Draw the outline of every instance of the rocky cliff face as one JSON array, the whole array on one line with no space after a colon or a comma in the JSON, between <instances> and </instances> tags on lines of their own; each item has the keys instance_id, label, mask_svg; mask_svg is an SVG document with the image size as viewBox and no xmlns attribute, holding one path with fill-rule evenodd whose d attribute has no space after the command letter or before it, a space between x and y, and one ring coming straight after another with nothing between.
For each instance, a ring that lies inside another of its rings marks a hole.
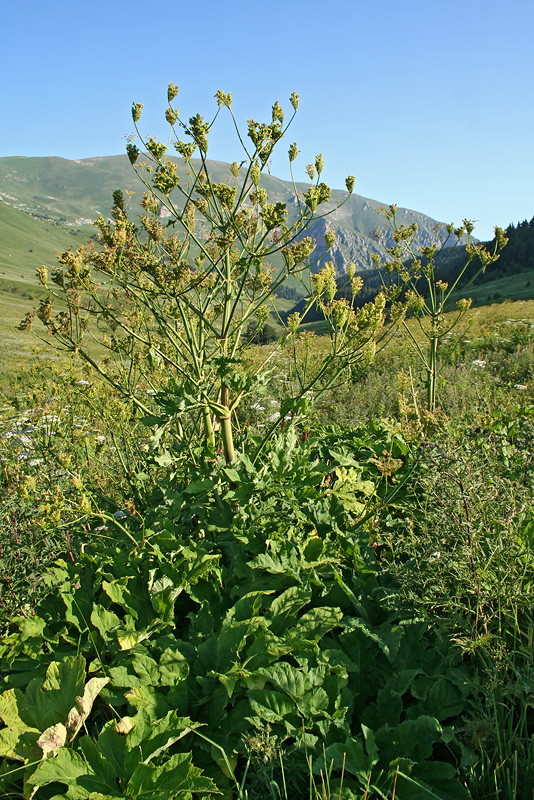
<instances>
[{"instance_id":1,"label":"rocky cliff face","mask_svg":"<svg viewBox=\"0 0 534 800\"><path fill-rule=\"evenodd\" d=\"M333 261L339 275L343 274L352 261L359 270L375 269L372 259L373 254L383 255L384 248L377 236L378 228L382 233L381 241L388 247L393 245L393 237L385 219L380 213L380 204L374 204L364 198L354 195L349 199L345 205L326 217L314 221L307 230L307 234L316 239L319 252L327 229L335 234L335 242L329 253L318 262L316 269L320 268L327 261ZM447 236L445 224L437 222L422 214L404 209L399 209L397 217L399 224L411 225L415 220L418 225L418 232L413 243L418 247L428 246L439 240L445 240Z\"/></svg>"}]
</instances>

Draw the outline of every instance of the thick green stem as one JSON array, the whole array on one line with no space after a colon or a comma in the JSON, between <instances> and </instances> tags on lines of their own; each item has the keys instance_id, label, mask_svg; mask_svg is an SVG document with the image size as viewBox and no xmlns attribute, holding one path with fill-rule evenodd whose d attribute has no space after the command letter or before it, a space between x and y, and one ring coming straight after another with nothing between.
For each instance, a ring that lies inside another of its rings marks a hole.
<instances>
[{"instance_id":1,"label":"thick green stem","mask_svg":"<svg viewBox=\"0 0 534 800\"><path fill-rule=\"evenodd\" d=\"M202 412L204 425L204 430L206 437L207 445L214 449L215 447L215 436L210 410L208 405L205 405Z\"/></svg>"},{"instance_id":2,"label":"thick green stem","mask_svg":"<svg viewBox=\"0 0 534 800\"><path fill-rule=\"evenodd\" d=\"M229 388L223 383L221 386L221 403L228 411L228 415L220 418L224 455L227 463L231 463L235 454L231 421L231 414L229 408Z\"/></svg>"},{"instance_id":3,"label":"thick green stem","mask_svg":"<svg viewBox=\"0 0 534 800\"><path fill-rule=\"evenodd\" d=\"M432 414L435 410L436 396L437 368L438 337L434 335L430 342L430 354L428 371L427 398L428 409Z\"/></svg>"}]
</instances>

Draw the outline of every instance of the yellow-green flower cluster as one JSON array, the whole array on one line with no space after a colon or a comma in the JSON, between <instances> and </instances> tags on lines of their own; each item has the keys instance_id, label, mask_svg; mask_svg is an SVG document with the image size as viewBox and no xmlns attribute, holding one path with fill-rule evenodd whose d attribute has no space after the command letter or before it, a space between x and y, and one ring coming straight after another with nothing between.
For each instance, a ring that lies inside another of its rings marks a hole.
<instances>
[{"instance_id":1,"label":"yellow-green flower cluster","mask_svg":"<svg viewBox=\"0 0 534 800\"><path fill-rule=\"evenodd\" d=\"M166 146L162 143L157 141L151 136L146 143L147 149L156 160L159 162L166 151Z\"/></svg>"},{"instance_id":2,"label":"yellow-green flower cluster","mask_svg":"<svg viewBox=\"0 0 534 800\"><path fill-rule=\"evenodd\" d=\"M407 307L415 313L418 314L424 309L425 303L424 297L412 289L408 289L406 292L406 301Z\"/></svg>"},{"instance_id":3,"label":"yellow-green flower cluster","mask_svg":"<svg viewBox=\"0 0 534 800\"><path fill-rule=\"evenodd\" d=\"M316 294L320 297L324 295L330 304L333 300L337 291L337 284L335 278L335 265L331 260L317 273L312 278L312 280Z\"/></svg>"},{"instance_id":4,"label":"yellow-green flower cluster","mask_svg":"<svg viewBox=\"0 0 534 800\"><path fill-rule=\"evenodd\" d=\"M331 196L331 190L325 183L321 183L317 186L311 186L305 194L304 192L304 198L306 206L313 212L315 211L318 205L329 200Z\"/></svg>"},{"instance_id":5,"label":"yellow-green flower cluster","mask_svg":"<svg viewBox=\"0 0 534 800\"><path fill-rule=\"evenodd\" d=\"M213 193L218 199L223 207L231 210L236 199L237 187L231 187L224 183L218 183L213 185Z\"/></svg>"},{"instance_id":6,"label":"yellow-green flower cluster","mask_svg":"<svg viewBox=\"0 0 534 800\"><path fill-rule=\"evenodd\" d=\"M263 205L261 213L262 213L262 218L267 230L271 230L284 224L287 218L287 209L286 204L279 202L275 204L270 203Z\"/></svg>"},{"instance_id":7,"label":"yellow-green flower cluster","mask_svg":"<svg viewBox=\"0 0 534 800\"><path fill-rule=\"evenodd\" d=\"M232 104L232 93L226 93L220 90L216 92L215 98L217 99L219 107L224 106L231 108Z\"/></svg>"},{"instance_id":8,"label":"yellow-green flower cluster","mask_svg":"<svg viewBox=\"0 0 534 800\"><path fill-rule=\"evenodd\" d=\"M329 249L334 245L335 241L335 235L333 231L328 229L324 235L324 241L327 248Z\"/></svg>"},{"instance_id":9,"label":"yellow-green flower cluster","mask_svg":"<svg viewBox=\"0 0 534 800\"><path fill-rule=\"evenodd\" d=\"M174 146L177 151L186 161L190 160L194 153L196 148L196 145L192 143L187 143L177 140L179 141L174 142Z\"/></svg>"},{"instance_id":10,"label":"yellow-green flower cluster","mask_svg":"<svg viewBox=\"0 0 534 800\"><path fill-rule=\"evenodd\" d=\"M316 243L314 239L310 237L305 237L305 238L287 247L283 250L288 265L292 267L306 260L311 254L315 248Z\"/></svg>"},{"instance_id":11,"label":"yellow-green flower cluster","mask_svg":"<svg viewBox=\"0 0 534 800\"><path fill-rule=\"evenodd\" d=\"M189 132L196 144L202 152L207 153L208 147L208 139L209 123L205 123L202 116L197 113L194 117L190 118L189 123L190 128Z\"/></svg>"},{"instance_id":12,"label":"yellow-green flower cluster","mask_svg":"<svg viewBox=\"0 0 534 800\"><path fill-rule=\"evenodd\" d=\"M155 172L152 180L154 185L162 194L167 195L179 184L179 177L177 167L174 162L168 162L167 164L158 166Z\"/></svg>"}]
</instances>

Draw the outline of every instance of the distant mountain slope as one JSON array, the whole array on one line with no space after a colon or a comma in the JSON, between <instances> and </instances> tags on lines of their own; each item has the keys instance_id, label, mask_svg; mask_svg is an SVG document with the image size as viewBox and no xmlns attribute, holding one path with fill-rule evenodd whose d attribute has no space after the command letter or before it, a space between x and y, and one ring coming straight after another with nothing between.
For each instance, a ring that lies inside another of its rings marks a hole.
<instances>
[{"instance_id":1,"label":"distant mountain slope","mask_svg":"<svg viewBox=\"0 0 534 800\"><path fill-rule=\"evenodd\" d=\"M56 253L79 241L80 245L87 237L87 230L82 234L79 230L62 226L30 216L20 210L0 201L0 278L26 279L35 276L35 269L43 263L52 263Z\"/></svg>"},{"instance_id":2,"label":"distant mountain slope","mask_svg":"<svg viewBox=\"0 0 534 800\"><path fill-rule=\"evenodd\" d=\"M127 156L113 156L73 161L56 157L42 158L13 157L0 159L0 202L32 218L55 228L63 242L63 233L71 235L74 244L93 233L92 223L99 214L107 216L112 208L112 192L117 189L135 193L130 202L132 209L142 197L144 189L131 166ZM371 237L372 231L384 221L378 212L383 204L358 195L352 195L344 206L325 219L317 219L306 232L321 244L327 227L335 232L336 242L328 258L333 260L341 274L352 260L362 269L372 269L371 255L381 249ZM424 245L434 240L437 231L444 233L444 225L420 213L404 209L398 209L398 223L411 224L415 219L419 226L418 244ZM264 176L261 181L273 202L287 202L290 220L297 212L297 199L291 184L271 176ZM215 181L225 181L231 178L228 165L222 162L210 161L209 165ZM345 191L334 190L331 201L326 207L332 209L347 196ZM188 181L185 162L174 158L178 166L182 182ZM308 188L303 184L297 184L298 191ZM26 243L21 242L22 253Z\"/></svg>"}]
</instances>

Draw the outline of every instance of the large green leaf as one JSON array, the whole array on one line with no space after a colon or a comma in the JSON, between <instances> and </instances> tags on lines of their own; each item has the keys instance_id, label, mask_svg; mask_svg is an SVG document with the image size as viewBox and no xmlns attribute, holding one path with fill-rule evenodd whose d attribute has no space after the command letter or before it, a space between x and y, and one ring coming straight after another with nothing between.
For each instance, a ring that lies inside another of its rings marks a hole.
<instances>
[{"instance_id":1,"label":"large green leaf","mask_svg":"<svg viewBox=\"0 0 534 800\"><path fill-rule=\"evenodd\" d=\"M452 682L442 676L435 679L429 689L425 699L412 708L408 710L407 718L412 718L416 713L433 715L442 721L460 714L465 709L465 700L460 691Z\"/></svg>"},{"instance_id":2,"label":"large green leaf","mask_svg":"<svg viewBox=\"0 0 534 800\"><path fill-rule=\"evenodd\" d=\"M286 693L295 702L314 688L308 676L299 669L286 662L279 662L267 668L258 669L257 673L262 675L277 688Z\"/></svg>"},{"instance_id":3,"label":"large green leaf","mask_svg":"<svg viewBox=\"0 0 534 800\"><path fill-rule=\"evenodd\" d=\"M155 721L142 709L135 717L134 726L127 736L127 750L139 749L142 761L147 763L158 756L176 742L182 738L195 728L199 727L199 723L194 723L187 717L178 717L174 711L169 711L165 717Z\"/></svg>"},{"instance_id":4,"label":"large green leaf","mask_svg":"<svg viewBox=\"0 0 534 800\"><path fill-rule=\"evenodd\" d=\"M155 766L151 764L141 763L137 767L125 788L125 796L133 799L148 797L152 800L169 800L180 797L189 798L192 793L212 793L218 791L211 779L202 776L200 770L191 764L191 754L185 753L172 755L162 766Z\"/></svg>"},{"instance_id":5,"label":"large green leaf","mask_svg":"<svg viewBox=\"0 0 534 800\"><path fill-rule=\"evenodd\" d=\"M417 762L425 760L432 756L434 744L438 742L448 743L453 737L451 731L442 727L437 719L429 716L421 716L414 720L406 720L393 727L386 725L375 732L375 738L379 751L381 759L392 763L395 759L405 757Z\"/></svg>"},{"instance_id":6,"label":"large green leaf","mask_svg":"<svg viewBox=\"0 0 534 800\"><path fill-rule=\"evenodd\" d=\"M269 612L269 616L272 621L271 629L276 634L281 634L289 624L293 623L299 610L309 602L311 598L311 589L307 587L292 586L274 599L270 606Z\"/></svg>"},{"instance_id":7,"label":"large green leaf","mask_svg":"<svg viewBox=\"0 0 534 800\"><path fill-rule=\"evenodd\" d=\"M61 748L53 759L47 759L42 761L29 779L29 783L34 786L42 786L54 782L59 782L69 784L78 780L81 776L89 774L90 771L83 757L79 754L67 748Z\"/></svg>"},{"instance_id":8,"label":"large green leaf","mask_svg":"<svg viewBox=\"0 0 534 800\"><path fill-rule=\"evenodd\" d=\"M169 704L165 696L162 692L151 686L140 685L130 689L125 695L130 705L137 709L144 709L153 720L160 718L168 712L169 708Z\"/></svg>"},{"instance_id":9,"label":"large green leaf","mask_svg":"<svg viewBox=\"0 0 534 800\"><path fill-rule=\"evenodd\" d=\"M113 796L122 796L117 783L117 778L121 776L116 773L116 764L108 759L102 752L99 741L98 746L93 740L88 737L83 737L80 741L80 747L88 767L88 771L86 775L79 783L87 790Z\"/></svg>"},{"instance_id":10,"label":"large green leaf","mask_svg":"<svg viewBox=\"0 0 534 800\"><path fill-rule=\"evenodd\" d=\"M297 624L286 632L287 639L291 641L299 640L304 641L318 641L327 633L339 625L343 615L339 608L331 608L326 607L317 607L312 609L301 616Z\"/></svg>"},{"instance_id":11,"label":"large green leaf","mask_svg":"<svg viewBox=\"0 0 534 800\"><path fill-rule=\"evenodd\" d=\"M112 633L123 626L120 619L114 612L107 610L104 606L94 603L90 618L91 622L99 632L105 642L109 642L112 638Z\"/></svg>"},{"instance_id":12,"label":"large green leaf","mask_svg":"<svg viewBox=\"0 0 534 800\"><path fill-rule=\"evenodd\" d=\"M296 712L296 705L287 695L273 690L264 689L262 690L251 690L248 695L248 699L251 707L255 714L266 722L270 723L283 722L285 717Z\"/></svg>"},{"instance_id":13,"label":"large green leaf","mask_svg":"<svg viewBox=\"0 0 534 800\"><path fill-rule=\"evenodd\" d=\"M362 745L356 738L350 738L346 742L329 745L324 751L324 755L315 761L313 767L314 773L324 768L324 763L329 764L333 760L335 767L340 770L344 770L355 775L368 772L373 767L373 759L366 755Z\"/></svg>"},{"instance_id":14,"label":"large green leaf","mask_svg":"<svg viewBox=\"0 0 534 800\"><path fill-rule=\"evenodd\" d=\"M42 730L58 722L66 723L70 711L75 707L77 697L82 696L84 691L85 673L85 660L81 655L59 662L52 662L47 669L44 681L38 678L31 682L27 688L25 701L23 706L25 715L32 714L34 724Z\"/></svg>"},{"instance_id":15,"label":"large green leaf","mask_svg":"<svg viewBox=\"0 0 534 800\"><path fill-rule=\"evenodd\" d=\"M163 652L160 658L159 663L160 681L161 685L173 686L186 679L189 673L189 665L187 660L183 654L177 649L166 648Z\"/></svg>"},{"instance_id":16,"label":"large green leaf","mask_svg":"<svg viewBox=\"0 0 534 800\"><path fill-rule=\"evenodd\" d=\"M85 661L81 655L49 664L44 678L36 678L29 683L25 694L19 689L8 690L0 696L0 716L6 727L0 731L0 753L10 757L30 761L40 752L45 756L56 751L75 738L82 725L91 712L94 700L104 686L109 682L109 678L92 678L84 686L85 674Z\"/></svg>"}]
</instances>

